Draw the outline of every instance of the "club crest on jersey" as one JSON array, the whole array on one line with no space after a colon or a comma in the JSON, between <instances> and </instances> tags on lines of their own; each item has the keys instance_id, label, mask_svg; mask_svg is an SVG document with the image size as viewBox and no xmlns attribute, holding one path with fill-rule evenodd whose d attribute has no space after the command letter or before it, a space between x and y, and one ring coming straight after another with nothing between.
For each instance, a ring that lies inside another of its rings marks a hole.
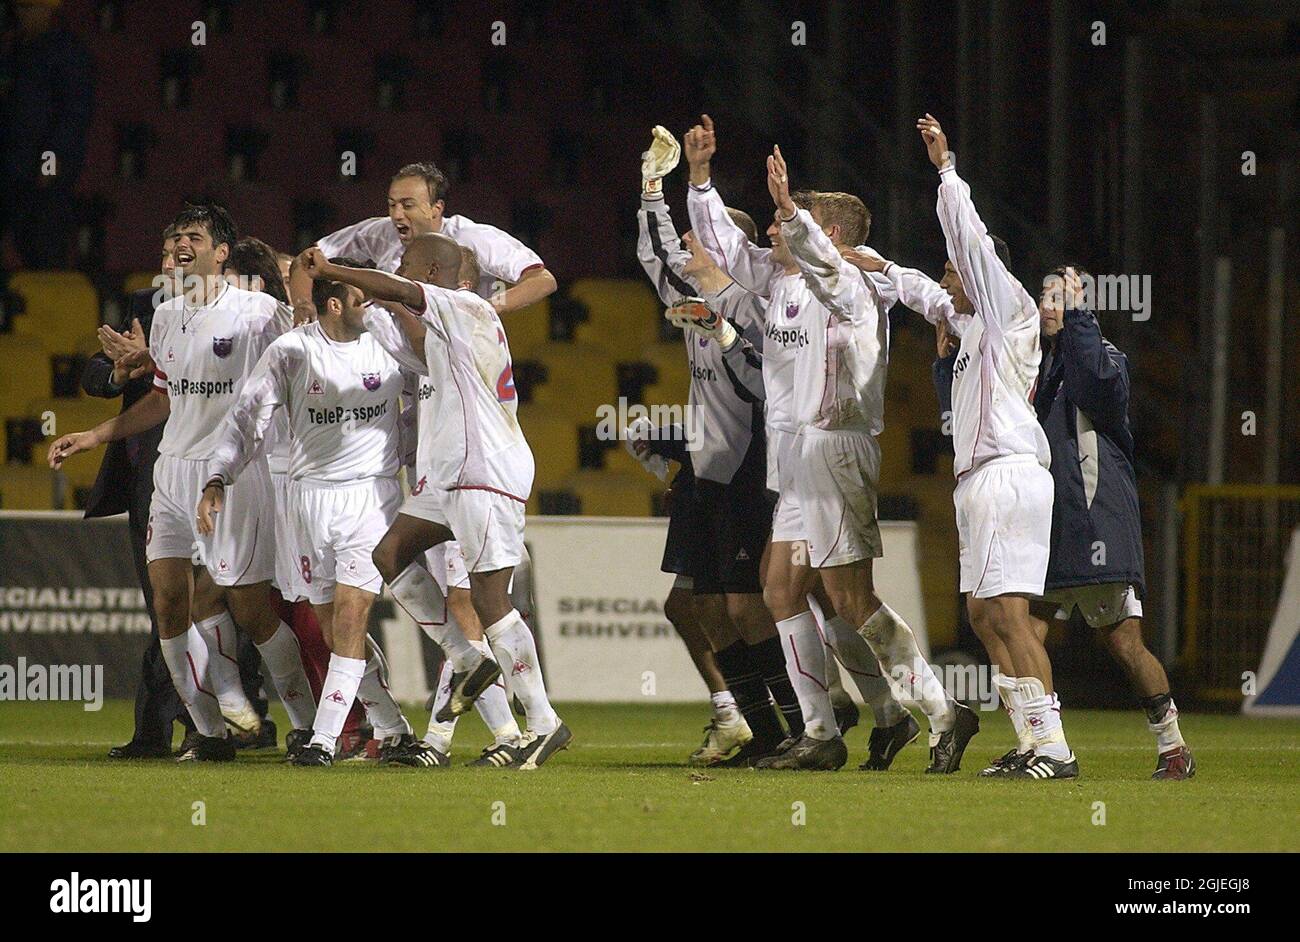
<instances>
[{"instance_id":1,"label":"club crest on jersey","mask_svg":"<svg viewBox=\"0 0 1300 942\"><path fill-rule=\"evenodd\" d=\"M428 478L422 476L418 481L414 488L410 491L411 496L419 495L424 489Z\"/></svg>"},{"instance_id":2,"label":"club crest on jersey","mask_svg":"<svg viewBox=\"0 0 1300 942\"><path fill-rule=\"evenodd\" d=\"M167 363L175 362L175 356L173 348L169 348L165 359Z\"/></svg>"},{"instance_id":3,"label":"club crest on jersey","mask_svg":"<svg viewBox=\"0 0 1300 942\"><path fill-rule=\"evenodd\" d=\"M381 384L381 376L377 373L362 373L362 381L365 389L369 391L374 391L380 388Z\"/></svg>"},{"instance_id":4,"label":"club crest on jersey","mask_svg":"<svg viewBox=\"0 0 1300 942\"><path fill-rule=\"evenodd\" d=\"M307 393L310 395L324 395L324 388L320 381L314 378L308 386Z\"/></svg>"},{"instance_id":5,"label":"club crest on jersey","mask_svg":"<svg viewBox=\"0 0 1300 942\"><path fill-rule=\"evenodd\" d=\"M699 347L702 349L707 347L709 338L705 336L699 336L698 341Z\"/></svg>"},{"instance_id":6,"label":"club crest on jersey","mask_svg":"<svg viewBox=\"0 0 1300 942\"><path fill-rule=\"evenodd\" d=\"M785 312L785 317L788 319L794 319L798 314L801 306L796 302L791 302L786 305Z\"/></svg>"},{"instance_id":7,"label":"club crest on jersey","mask_svg":"<svg viewBox=\"0 0 1300 942\"><path fill-rule=\"evenodd\" d=\"M231 354L233 347L233 338L224 338L214 337L212 344L213 353L220 358L225 358Z\"/></svg>"}]
</instances>

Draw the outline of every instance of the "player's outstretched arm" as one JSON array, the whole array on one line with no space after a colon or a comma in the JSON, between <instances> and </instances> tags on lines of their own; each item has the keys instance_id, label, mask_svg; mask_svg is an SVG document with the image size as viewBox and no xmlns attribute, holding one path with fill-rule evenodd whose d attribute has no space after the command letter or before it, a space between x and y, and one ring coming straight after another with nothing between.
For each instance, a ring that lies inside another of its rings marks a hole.
<instances>
[{"instance_id":1,"label":"player's outstretched arm","mask_svg":"<svg viewBox=\"0 0 1300 942\"><path fill-rule=\"evenodd\" d=\"M317 311L312 298L312 278L302 264L305 252L293 258L290 264L289 278L286 286L292 307L295 326L317 320Z\"/></svg>"},{"instance_id":2,"label":"player's outstretched arm","mask_svg":"<svg viewBox=\"0 0 1300 942\"><path fill-rule=\"evenodd\" d=\"M529 269L522 273L517 283L492 297L491 302L498 312L502 314L521 309L544 299L557 290L557 282L553 274L545 267Z\"/></svg>"},{"instance_id":3,"label":"player's outstretched arm","mask_svg":"<svg viewBox=\"0 0 1300 942\"><path fill-rule=\"evenodd\" d=\"M662 303L672 305L697 293L696 287L683 275L691 254L682 246L668 207L662 195L662 177L676 166L681 151L675 139L663 126L655 126L650 148L642 154L642 182L641 205L638 211L638 259L653 284Z\"/></svg>"},{"instance_id":4,"label":"player's outstretched arm","mask_svg":"<svg viewBox=\"0 0 1300 942\"><path fill-rule=\"evenodd\" d=\"M364 269L332 264L318 247L313 246L302 253L299 257L307 274L313 279L325 279L351 285L359 289L369 298L408 305L418 311L424 309L424 292L418 284L404 277L374 269Z\"/></svg>"},{"instance_id":5,"label":"player's outstretched arm","mask_svg":"<svg viewBox=\"0 0 1300 942\"><path fill-rule=\"evenodd\" d=\"M1084 296L1079 275L1071 268L1066 268L1064 294L1066 298L1063 325L1058 337L1058 348L1063 365L1066 384L1073 402L1099 429L1108 430L1122 426L1127 416L1130 391L1130 381L1126 357L1104 341L1095 315L1083 307Z\"/></svg>"},{"instance_id":6,"label":"player's outstretched arm","mask_svg":"<svg viewBox=\"0 0 1300 942\"><path fill-rule=\"evenodd\" d=\"M126 411L96 426L91 430L64 435L52 443L48 452L48 461L51 468L59 469L65 459L75 454L90 450L104 444L141 433L165 421L170 413L169 399L165 389L156 386L151 394L143 396Z\"/></svg>"},{"instance_id":7,"label":"player's outstretched arm","mask_svg":"<svg viewBox=\"0 0 1300 942\"><path fill-rule=\"evenodd\" d=\"M938 121L928 113L916 122L931 161L940 174L938 213L950 260L960 276L963 289L975 308L975 315L988 325L999 327L1038 314L1036 305L998 256L986 227L974 206L968 185L956 173L954 159Z\"/></svg>"},{"instance_id":8,"label":"player's outstretched arm","mask_svg":"<svg viewBox=\"0 0 1300 942\"><path fill-rule=\"evenodd\" d=\"M800 270L801 275L815 297L830 310L852 320L860 320L878 309L863 278L857 269L846 262L831 240L808 212L797 207L790 196L788 167L778 146L774 146L772 155L767 158L767 184L782 225L782 234Z\"/></svg>"},{"instance_id":9,"label":"player's outstretched arm","mask_svg":"<svg viewBox=\"0 0 1300 942\"><path fill-rule=\"evenodd\" d=\"M232 484L257 452L271 423L274 410L287 404L290 385L288 378L289 346L290 341L274 344L265 351L249 375L236 402L221 423L208 464L208 475L227 485Z\"/></svg>"},{"instance_id":10,"label":"player's outstretched arm","mask_svg":"<svg viewBox=\"0 0 1300 942\"><path fill-rule=\"evenodd\" d=\"M949 323L958 316L952 306L950 297L942 287L923 272L902 266L876 255L854 249L844 249L841 254L847 262L873 279L882 278L889 282L899 301L912 310L920 314L931 324Z\"/></svg>"},{"instance_id":11,"label":"player's outstretched arm","mask_svg":"<svg viewBox=\"0 0 1300 942\"><path fill-rule=\"evenodd\" d=\"M770 297L772 282L784 272L773 260L771 250L755 246L731 218L722 199L711 183L711 158L716 149L714 126L708 115L702 115L702 122L687 132L684 148L690 167L691 184L688 193L688 210L694 235L719 267L745 289L763 298Z\"/></svg>"}]
</instances>

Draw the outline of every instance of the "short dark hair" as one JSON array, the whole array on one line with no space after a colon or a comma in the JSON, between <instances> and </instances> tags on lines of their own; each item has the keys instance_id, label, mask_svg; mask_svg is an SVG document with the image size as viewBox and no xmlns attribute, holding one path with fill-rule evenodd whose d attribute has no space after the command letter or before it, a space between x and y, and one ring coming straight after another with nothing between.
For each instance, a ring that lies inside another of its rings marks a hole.
<instances>
[{"instance_id":1,"label":"short dark hair","mask_svg":"<svg viewBox=\"0 0 1300 942\"><path fill-rule=\"evenodd\" d=\"M318 312L323 311L327 301L331 298L335 298L342 302L347 296L347 284L322 278L313 281L312 288L312 301ZM346 256L339 256L328 259L329 263L351 268L359 268L374 269L374 264L368 260L360 260Z\"/></svg>"},{"instance_id":2,"label":"short dark hair","mask_svg":"<svg viewBox=\"0 0 1300 942\"><path fill-rule=\"evenodd\" d=\"M441 200L445 200L448 189L448 182L444 173L431 161L425 161L408 164L400 168L391 178L390 183L400 179L413 178L422 178L428 189L431 204Z\"/></svg>"},{"instance_id":3,"label":"short dark hair","mask_svg":"<svg viewBox=\"0 0 1300 942\"><path fill-rule=\"evenodd\" d=\"M226 264L228 269L232 269L240 275L260 277L263 283L263 291L283 303L287 303L288 299L276 252L262 240L252 237L245 237L238 240L233 247Z\"/></svg>"},{"instance_id":4,"label":"short dark hair","mask_svg":"<svg viewBox=\"0 0 1300 942\"><path fill-rule=\"evenodd\" d=\"M187 203L182 211L173 220L172 229L177 232L189 225L200 225L207 229L215 247L224 243L228 245L232 251L239 237L237 226L226 208L215 202Z\"/></svg>"},{"instance_id":5,"label":"short dark hair","mask_svg":"<svg viewBox=\"0 0 1300 942\"><path fill-rule=\"evenodd\" d=\"M1009 248L1006 243L1002 239L995 235L989 233L989 237L994 246L996 255L1010 271L1011 265L1011 258Z\"/></svg>"},{"instance_id":6,"label":"short dark hair","mask_svg":"<svg viewBox=\"0 0 1300 942\"><path fill-rule=\"evenodd\" d=\"M738 209L727 207L726 211L734 223L743 231L747 238L752 243L757 243L758 233L756 224L750 215Z\"/></svg>"}]
</instances>

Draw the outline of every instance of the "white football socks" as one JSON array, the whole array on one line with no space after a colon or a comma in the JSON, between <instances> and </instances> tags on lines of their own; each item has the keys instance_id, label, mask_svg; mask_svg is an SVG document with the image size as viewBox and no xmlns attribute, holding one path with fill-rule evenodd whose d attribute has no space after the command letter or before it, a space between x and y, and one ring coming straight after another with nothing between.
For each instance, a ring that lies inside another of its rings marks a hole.
<instances>
[{"instance_id":1,"label":"white football socks","mask_svg":"<svg viewBox=\"0 0 1300 942\"><path fill-rule=\"evenodd\" d=\"M453 671L450 661L444 658L440 667L433 698L428 728L423 738L425 743L444 755L450 755L452 740L458 717L445 722L436 721L437 713L443 708L450 698L451 692L451 678Z\"/></svg>"},{"instance_id":2,"label":"white football socks","mask_svg":"<svg viewBox=\"0 0 1300 942\"><path fill-rule=\"evenodd\" d=\"M501 668L507 693L518 697L524 708L528 732L544 736L556 730L560 721L548 700L533 636L516 609L485 629L485 637ZM478 653L469 648L476 658Z\"/></svg>"},{"instance_id":3,"label":"white football socks","mask_svg":"<svg viewBox=\"0 0 1300 942\"><path fill-rule=\"evenodd\" d=\"M303 666L298 643L290 628L281 621L276 630L267 641L256 645L268 670L275 688L289 716L293 729L307 729L312 727L315 714L315 703Z\"/></svg>"},{"instance_id":4,"label":"white football socks","mask_svg":"<svg viewBox=\"0 0 1300 942\"><path fill-rule=\"evenodd\" d=\"M493 736L495 745L505 742L517 742L521 737L521 733L512 711L505 687L500 677L475 700L475 709ZM485 639L479 639L469 643L487 658L495 660L491 647Z\"/></svg>"},{"instance_id":5,"label":"white football socks","mask_svg":"<svg viewBox=\"0 0 1300 942\"><path fill-rule=\"evenodd\" d=\"M1018 678L1018 688L1026 723L1031 733L1034 751L1036 755L1049 757L1061 761L1067 760L1071 754L1062 727L1060 703L1055 694L1047 694L1041 681L1033 676Z\"/></svg>"},{"instance_id":6,"label":"white football socks","mask_svg":"<svg viewBox=\"0 0 1300 942\"><path fill-rule=\"evenodd\" d=\"M387 663L381 650L372 638L367 636L367 658L364 672L359 685L358 693L375 733L375 737L381 740L411 733L412 730L387 685L388 672Z\"/></svg>"},{"instance_id":7,"label":"white football socks","mask_svg":"<svg viewBox=\"0 0 1300 942\"><path fill-rule=\"evenodd\" d=\"M1018 752L1023 753L1033 752L1034 747L1033 735L1028 725L1024 714L1022 698L1020 692L1018 679L998 672L993 676L993 681L1013 726L1018 742Z\"/></svg>"},{"instance_id":8,"label":"white football socks","mask_svg":"<svg viewBox=\"0 0 1300 942\"><path fill-rule=\"evenodd\" d=\"M445 597L430 572L417 562L413 562L388 585L394 597L425 632L443 651L457 672L471 670L480 658L453 619L447 617Z\"/></svg>"},{"instance_id":9,"label":"white football socks","mask_svg":"<svg viewBox=\"0 0 1300 942\"><path fill-rule=\"evenodd\" d=\"M1148 727L1156 737L1158 752L1162 754L1184 746L1185 743L1178 726L1178 711L1174 702L1171 698L1164 718L1158 723L1148 723Z\"/></svg>"},{"instance_id":10,"label":"white football socks","mask_svg":"<svg viewBox=\"0 0 1300 942\"><path fill-rule=\"evenodd\" d=\"M714 719L725 725L731 725L737 723L741 718L741 713L733 695L728 689L711 694L711 701Z\"/></svg>"},{"instance_id":11,"label":"white football socks","mask_svg":"<svg viewBox=\"0 0 1300 942\"><path fill-rule=\"evenodd\" d=\"M954 702L947 696L941 683L921 654L914 635L908 625L887 605L883 603L858 631L874 654L897 699L904 704L916 704L928 717L932 736L952 729L956 714Z\"/></svg>"},{"instance_id":12,"label":"white football socks","mask_svg":"<svg viewBox=\"0 0 1300 942\"><path fill-rule=\"evenodd\" d=\"M876 727L892 726L902 721L908 712L896 698L871 648L849 622L841 616L837 615L825 622L827 638L840 662L849 673L863 700L872 710Z\"/></svg>"},{"instance_id":13,"label":"white football socks","mask_svg":"<svg viewBox=\"0 0 1300 942\"><path fill-rule=\"evenodd\" d=\"M332 755L356 696L367 664L365 660L331 654L327 673L323 682L321 698L316 710L311 744L319 746Z\"/></svg>"},{"instance_id":14,"label":"white football socks","mask_svg":"<svg viewBox=\"0 0 1300 942\"><path fill-rule=\"evenodd\" d=\"M813 739L826 741L839 736L833 708L825 682L827 674L826 647L818 630L815 617L811 611L806 611L775 623L781 641L786 663L786 671L798 700L805 726L804 734Z\"/></svg>"},{"instance_id":15,"label":"white football socks","mask_svg":"<svg viewBox=\"0 0 1300 942\"><path fill-rule=\"evenodd\" d=\"M235 623L227 610L193 625L205 642L208 650L208 677L223 713L234 715L253 710L242 685L237 658L237 640Z\"/></svg>"},{"instance_id":16,"label":"white football socks","mask_svg":"<svg viewBox=\"0 0 1300 942\"><path fill-rule=\"evenodd\" d=\"M209 689L207 674L208 653L206 644L196 628L192 624L187 632L173 638L161 639L161 649L175 688L181 700L187 707L198 731L204 736L223 737L228 734L216 695Z\"/></svg>"}]
</instances>

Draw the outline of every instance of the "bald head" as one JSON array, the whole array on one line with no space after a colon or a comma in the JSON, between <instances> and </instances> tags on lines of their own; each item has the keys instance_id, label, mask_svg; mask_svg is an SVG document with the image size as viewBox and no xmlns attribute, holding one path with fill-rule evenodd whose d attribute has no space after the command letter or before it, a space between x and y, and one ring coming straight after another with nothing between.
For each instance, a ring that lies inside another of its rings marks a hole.
<instances>
[{"instance_id":1,"label":"bald head","mask_svg":"<svg viewBox=\"0 0 1300 942\"><path fill-rule=\"evenodd\" d=\"M461 246L447 235L431 232L413 236L406 247L397 274L415 281L453 289L457 287L462 260Z\"/></svg>"}]
</instances>

